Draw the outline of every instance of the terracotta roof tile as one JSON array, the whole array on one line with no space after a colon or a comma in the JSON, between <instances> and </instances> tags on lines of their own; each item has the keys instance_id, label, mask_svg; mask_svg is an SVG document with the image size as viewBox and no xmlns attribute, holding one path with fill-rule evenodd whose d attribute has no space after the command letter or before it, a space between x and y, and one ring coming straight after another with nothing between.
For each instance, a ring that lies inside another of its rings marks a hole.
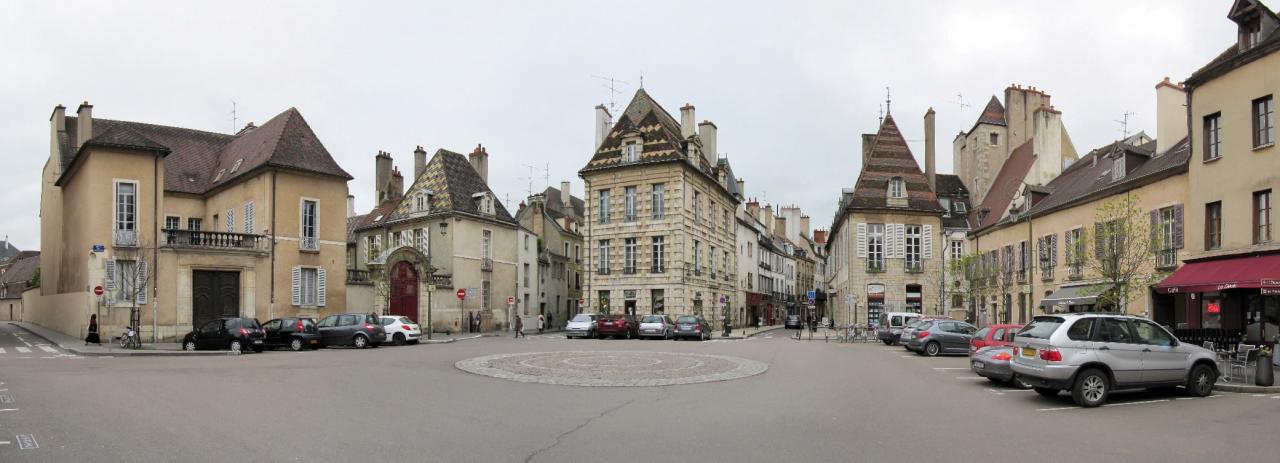
<instances>
[{"instance_id":1,"label":"terracotta roof tile","mask_svg":"<svg viewBox=\"0 0 1280 463\"><path fill-rule=\"evenodd\" d=\"M993 181L982 203L971 211L969 223L973 225L973 229L981 229L997 223L1005 214L1012 200L1020 188L1035 160L1034 151L1034 139L1027 141L1012 152ZM987 211L984 217L981 211Z\"/></svg>"},{"instance_id":2,"label":"terracotta roof tile","mask_svg":"<svg viewBox=\"0 0 1280 463\"><path fill-rule=\"evenodd\" d=\"M881 125L857 181L852 198L847 207L854 209L897 209L936 213L943 212L934 193L929 187L927 178L920 169L892 117L886 116ZM888 186L893 177L903 178L907 192L907 203L905 207L889 207L888 202Z\"/></svg>"}]
</instances>

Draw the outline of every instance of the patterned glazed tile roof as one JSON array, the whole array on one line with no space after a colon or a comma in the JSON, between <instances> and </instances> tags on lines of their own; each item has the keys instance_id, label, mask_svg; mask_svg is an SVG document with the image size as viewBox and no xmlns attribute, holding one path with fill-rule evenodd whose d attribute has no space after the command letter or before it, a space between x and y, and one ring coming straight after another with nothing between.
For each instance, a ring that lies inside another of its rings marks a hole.
<instances>
[{"instance_id":1,"label":"patterned glazed tile roof","mask_svg":"<svg viewBox=\"0 0 1280 463\"><path fill-rule=\"evenodd\" d=\"M428 216L449 213L461 213L479 217L486 217L481 212L478 194L485 193L493 199L494 214L490 219L514 226L518 225L473 167L465 155L439 148L428 162L422 175L416 179L402 198L385 201L367 215L365 220L356 226L356 231L413 219L424 216L414 211L414 198L425 190L431 191Z\"/></svg>"},{"instance_id":2,"label":"patterned glazed tile roof","mask_svg":"<svg viewBox=\"0 0 1280 463\"><path fill-rule=\"evenodd\" d=\"M645 163L687 159L679 123L641 88L637 92L599 147L588 165L582 169L583 172L622 165L622 140L627 134L639 133L643 141L638 163Z\"/></svg>"},{"instance_id":3,"label":"patterned glazed tile roof","mask_svg":"<svg viewBox=\"0 0 1280 463\"><path fill-rule=\"evenodd\" d=\"M941 214L943 212L935 194L929 187L927 177L920 169L891 115L885 117L869 151L867 159L858 178L852 197L847 206L850 209L881 209L904 210ZM888 189L890 181L895 177L903 178L907 192L907 201L904 207L889 207Z\"/></svg>"}]
</instances>

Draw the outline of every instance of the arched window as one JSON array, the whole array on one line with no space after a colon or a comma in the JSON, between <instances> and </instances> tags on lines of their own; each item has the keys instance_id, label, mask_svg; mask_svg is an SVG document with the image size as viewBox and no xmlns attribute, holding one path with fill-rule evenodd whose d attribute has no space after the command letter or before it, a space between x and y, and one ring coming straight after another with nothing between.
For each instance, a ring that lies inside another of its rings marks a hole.
<instances>
[{"instance_id":1,"label":"arched window","mask_svg":"<svg viewBox=\"0 0 1280 463\"><path fill-rule=\"evenodd\" d=\"M889 194L891 198L904 198L906 195L903 180L901 177L895 177L890 180L889 187Z\"/></svg>"}]
</instances>

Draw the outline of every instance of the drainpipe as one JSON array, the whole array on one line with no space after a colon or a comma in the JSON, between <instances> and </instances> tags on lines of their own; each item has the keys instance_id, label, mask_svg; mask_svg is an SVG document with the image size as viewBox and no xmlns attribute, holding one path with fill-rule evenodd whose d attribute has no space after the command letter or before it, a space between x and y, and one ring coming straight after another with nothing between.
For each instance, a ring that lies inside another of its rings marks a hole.
<instances>
[{"instance_id":1,"label":"drainpipe","mask_svg":"<svg viewBox=\"0 0 1280 463\"><path fill-rule=\"evenodd\" d=\"M1035 265L1031 265L1028 261L1028 282L1027 285L1029 289L1025 299L1025 306L1026 311L1025 315L1031 315L1034 311L1033 298L1035 293L1034 288ZM1028 234L1027 261L1032 260L1032 246L1034 242L1033 223L1032 217L1028 214L1027 218ZM1021 320L1024 324L1028 322L1025 318ZM1032 205L1028 204L1028 211Z\"/></svg>"},{"instance_id":2,"label":"drainpipe","mask_svg":"<svg viewBox=\"0 0 1280 463\"><path fill-rule=\"evenodd\" d=\"M276 198L276 176L278 171L273 168L271 178L271 219L269 251L270 255L269 300L269 319L275 318L274 313L274 309L276 300L275 295L275 278L276 244L276 235L277 231L276 220L278 204Z\"/></svg>"},{"instance_id":3,"label":"drainpipe","mask_svg":"<svg viewBox=\"0 0 1280 463\"><path fill-rule=\"evenodd\" d=\"M159 286L155 284L156 278L154 275L159 275L158 262L159 221L155 219L160 215L158 203L160 194L163 190L163 186L158 184L158 167L160 156L160 152L155 152L153 158L153 235L151 273L148 275L149 281L155 289ZM151 302L153 310L152 344L156 344L158 337L157 333L158 325L158 290L153 290L153 296ZM148 288L143 288L144 292Z\"/></svg>"}]
</instances>

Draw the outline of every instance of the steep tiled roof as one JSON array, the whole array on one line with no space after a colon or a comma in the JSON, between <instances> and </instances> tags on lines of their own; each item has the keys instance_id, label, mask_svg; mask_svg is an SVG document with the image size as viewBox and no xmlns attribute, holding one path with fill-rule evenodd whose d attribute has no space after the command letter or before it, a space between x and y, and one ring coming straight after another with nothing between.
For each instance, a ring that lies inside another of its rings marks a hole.
<instances>
[{"instance_id":1,"label":"steep tiled roof","mask_svg":"<svg viewBox=\"0 0 1280 463\"><path fill-rule=\"evenodd\" d=\"M368 218L355 227L359 230L421 217L413 211L413 198L422 190L432 191L429 216L450 213L461 213L479 217L485 217L480 211L477 194L486 193L492 197L495 214L493 220L513 225L518 225L480 176L466 157L461 154L439 148L428 163L422 175L416 179L406 192L403 198L387 201L368 214Z\"/></svg>"},{"instance_id":2,"label":"steep tiled roof","mask_svg":"<svg viewBox=\"0 0 1280 463\"><path fill-rule=\"evenodd\" d=\"M545 206L546 211L553 219L559 219L563 217L567 214L576 220L581 221L585 215L584 199L570 195L572 210L566 211L561 199L561 190L553 187L547 187L543 193L546 199Z\"/></svg>"},{"instance_id":3,"label":"steep tiled roof","mask_svg":"<svg viewBox=\"0 0 1280 463\"><path fill-rule=\"evenodd\" d=\"M887 115L882 122L857 181L853 195L848 207L852 209L883 209L906 210L939 214L943 212L934 193L929 187L927 178L920 169L892 117ZM893 177L902 177L907 190L907 205L903 207L888 207L888 189L889 183Z\"/></svg>"},{"instance_id":4,"label":"steep tiled roof","mask_svg":"<svg viewBox=\"0 0 1280 463\"><path fill-rule=\"evenodd\" d=\"M1034 140L1029 140L1012 152L993 181L981 205L972 209L969 222L975 229L981 229L997 223L1007 210L1012 200L1019 190L1035 160L1034 151ZM984 218L981 213L984 210L988 211Z\"/></svg>"},{"instance_id":5,"label":"steep tiled roof","mask_svg":"<svg viewBox=\"0 0 1280 463\"><path fill-rule=\"evenodd\" d=\"M1262 38L1259 43L1246 50L1241 51L1238 43L1232 43L1229 47L1208 63L1194 72L1186 80L1186 84L1194 86L1209 80L1230 70L1259 58L1280 49L1280 28L1276 28L1268 35ZM1256 9L1257 13L1268 16L1272 21L1280 21L1274 12L1260 2L1254 1L1236 1L1229 15L1246 14L1252 13Z\"/></svg>"},{"instance_id":6,"label":"steep tiled roof","mask_svg":"<svg viewBox=\"0 0 1280 463\"><path fill-rule=\"evenodd\" d=\"M1118 190L1123 191L1163 178L1168 175L1186 171L1191 153L1189 140L1184 138L1160 156L1152 157L1155 141L1136 146L1127 144L1122 141L1112 143L1090 152L1046 186L1051 193L1033 205L1029 212L1032 217L1037 216ZM1115 166L1115 161L1122 152L1126 155L1126 176L1117 182L1112 180L1111 171Z\"/></svg>"},{"instance_id":7,"label":"steep tiled roof","mask_svg":"<svg viewBox=\"0 0 1280 463\"><path fill-rule=\"evenodd\" d=\"M355 237L355 230L368 215L355 215L346 219L346 242L349 244L355 244L357 241Z\"/></svg>"},{"instance_id":8,"label":"steep tiled roof","mask_svg":"<svg viewBox=\"0 0 1280 463\"><path fill-rule=\"evenodd\" d=\"M112 147L167 151L164 161L166 191L201 194L226 184L258 167L266 165L351 179L350 175L337 164L296 108L289 108L259 127L233 135L143 123L93 118L93 137L85 144ZM62 145L62 162L64 169L71 165L79 154L75 149L77 116L66 116L64 122L67 129L65 135L60 134L59 141ZM220 178L217 173L221 170L225 172Z\"/></svg>"},{"instance_id":9,"label":"steep tiled roof","mask_svg":"<svg viewBox=\"0 0 1280 463\"><path fill-rule=\"evenodd\" d=\"M5 240L0 240L0 261L6 260L19 254L21 251L9 241Z\"/></svg>"},{"instance_id":10,"label":"steep tiled roof","mask_svg":"<svg viewBox=\"0 0 1280 463\"><path fill-rule=\"evenodd\" d=\"M622 163L622 145L623 135L629 132L636 131L642 135L643 141L639 163L667 161L686 158L687 154L682 146L683 139L679 123L641 88L636 93L588 164L582 171L587 171L615 166Z\"/></svg>"},{"instance_id":11,"label":"steep tiled roof","mask_svg":"<svg viewBox=\"0 0 1280 463\"><path fill-rule=\"evenodd\" d=\"M1003 126L1007 126L1006 112L1004 107L995 95L992 96L976 123L984 123Z\"/></svg>"},{"instance_id":12,"label":"steep tiled roof","mask_svg":"<svg viewBox=\"0 0 1280 463\"><path fill-rule=\"evenodd\" d=\"M401 201L400 199L392 199L390 200L385 200L367 214L361 215L354 225L349 224L349 227L353 227L351 233L365 229L383 225L389 222L392 214Z\"/></svg>"},{"instance_id":13,"label":"steep tiled roof","mask_svg":"<svg viewBox=\"0 0 1280 463\"><path fill-rule=\"evenodd\" d=\"M32 279L39 268L39 253L37 251L32 255L23 254L20 258L16 259L0 277L0 285L8 286L8 298L13 299L22 297L22 292L28 287L27 282Z\"/></svg>"}]
</instances>

